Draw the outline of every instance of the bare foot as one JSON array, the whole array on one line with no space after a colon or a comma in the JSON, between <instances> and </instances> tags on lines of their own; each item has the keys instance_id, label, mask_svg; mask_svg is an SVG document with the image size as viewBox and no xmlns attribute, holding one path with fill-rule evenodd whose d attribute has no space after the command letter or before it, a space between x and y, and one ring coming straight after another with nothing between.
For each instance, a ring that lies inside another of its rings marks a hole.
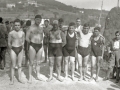
<instances>
[{"instance_id":1,"label":"bare foot","mask_svg":"<svg viewBox=\"0 0 120 90\"><path fill-rule=\"evenodd\" d=\"M99 82L98 77L96 77L95 81L98 82Z\"/></svg>"},{"instance_id":2,"label":"bare foot","mask_svg":"<svg viewBox=\"0 0 120 90\"><path fill-rule=\"evenodd\" d=\"M68 76L64 76L66 77L63 79L68 80Z\"/></svg>"},{"instance_id":3,"label":"bare foot","mask_svg":"<svg viewBox=\"0 0 120 90\"><path fill-rule=\"evenodd\" d=\"M22 80L19 80L20 83L24 84L26 83Z\"/></svg>"},{"instance_id":4,"label":"bare foot","mask_svg":"<svg viewBox=\"0 0 120 90\"><path fill-rule=\"evenodd\" d=\"M84 81L88 81L84 76L83 79Z\"/></svg>"},{"instance_id":5,"label":"bare foot","mask_svg":"<svg viewBox=\"0 0 120 90\"><path fill-rule=\"evenodd\" d=\"M36 80L43 81L44 81L42 78L38 77L37 76Z\"/></svg>"},{"instance_id":6,"label":"bare foot","mask_svg":"<svg viewBox=\"0 0 120 90\"><path fill-rule=\"evenodd\" d=\"M83 77L81 77L77 80L80 81L84 80L83 79Z\"/></svg>"},{"instance_id":7,"label":"bare foot","mask_svg":"<svg viewBox=\"0 0 120 90\"><path fill-rule=\"evenodd\" d=\"M10 81L9 85L14 85L14 81Z\"/></svg>"},{"instance_id":8,"label":"bare foot","mask_svg":"<svg viewBox=\"0 0 120 90\"><path fill-rule=\"evenodd\" d=\"M92 76L89 80L89 82L90 82L94 80Z\"/></svg>"},{"instance_id":9,"label":"bare foot","mask_svg":"<svg viewBox=\"0 0 120 90\"><path fill-rule=\"evenodd\" d=\"M63 82L63 78L62 80L59 76L57 79L61 82Z\"/></svg>"},{"instance_id":10,"label":"bare foot","mask_svg":"<svg viewBox=\"0 0 120 90\"><path fill-rule=\"evenodd\" d=\"M74 76L73 75L72 77L71 77L74 82L75 80Z\"/></svg>"},{"instance_id":11,"label":"bare foot","mask_svg":"<svg viewBox=\"0 0 120 90\"><path fill-rule=\"evenodd\" d=\"M46 81L49 82L54 79L53 78L53 77L51 77Z\"/></svg>"},{"instance_id":12,"label":"bare foot","mask_svg":"<svg viewBox=\"0 0 120 90\"><path fill-rule=\"evenodd\" d=\"M32 84L32 79L29 79L28 82L30 84Z\"/></svg>"}]
</instances>

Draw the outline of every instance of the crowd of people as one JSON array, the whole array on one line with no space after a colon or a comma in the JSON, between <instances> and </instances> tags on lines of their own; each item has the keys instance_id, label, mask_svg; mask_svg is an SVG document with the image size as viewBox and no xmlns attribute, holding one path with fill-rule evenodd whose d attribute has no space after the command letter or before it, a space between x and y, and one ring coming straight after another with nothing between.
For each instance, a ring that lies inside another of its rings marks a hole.
<instances>
[{"instance_id":1,"label":"crowd of people","mask_svg":"<svg viewBox=\"0 0 120 90\"><path fill-rule=\"evenodd\" d=\"M49 60L49 64L50 76L46 82L50 82L53 78L53 72L57 70L57 78L61 83L63 80L61 77L61 72L64 72L65 77L64 80L68 80L68 68L70 64L71 66L71 78L74 82L75 79L74 74L75 70L79 72L80 76L78 79L78 81L84 80L87 81L86 76L88 62L89 58L91 62L91 76L89 80L90 81L95 80L97 83L99 80L98 78L100 69L100 65L103 60L103 58L107 60L108 64L108 68L105 80L111 79L110 78L110 74L113 70L113 73L112 78L115 78L114 73L116 70L116 83L118 83L120 78L119 79L120 69L120 54L119 56L120 48L120 32L118 31L115 32L115 38L111 40L110 44L106 46L105 45L105 40L104 36L100 33L101 31L101 27L97 26L95 26L93 30L90 30L90 27L88 23L85 23L82 27L80 18L77 18L75 22L73 22L69 23L68 28L67 30L64 30L63 26L64 20L61 18L57 20L54 20L51 25L48 19L44 21L44 25L42 28L40 25L42 19L41 15L36 15L34 19L34 24L31 24L31 22L29 19L25 24L20 19L16 19L12 22L6 21L4 25L3 20L0 16L0 69L4 69L6 63L5 60L5 54L7 50L9 54L11 59L10 71L11 75L10 80L10 85L14 85L14 79L15 69L17 65L18 73L18 78L19 82L24 83L25 83L22 79L21 75L22 69L22 64L24 53L25 51L25 66L28 66L29 76L28 83L32 83L32 73L34 61L36 58L36 70L37 80L43 81L43 80L40 76L40 67L41 63L47 63L48 59ZM41 62L43 52L45 54L45 58L44 62ZM96 69L96 77L94 78L93 76L94 66ZM78 63L78 67L77 69L77 65Z\"/></svg>"}]
</instances>

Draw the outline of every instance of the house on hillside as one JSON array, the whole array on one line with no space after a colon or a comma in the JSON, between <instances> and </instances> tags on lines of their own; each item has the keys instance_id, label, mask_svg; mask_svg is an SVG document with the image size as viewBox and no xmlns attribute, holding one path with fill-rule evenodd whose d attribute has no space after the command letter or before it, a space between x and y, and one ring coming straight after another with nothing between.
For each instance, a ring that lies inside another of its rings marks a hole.
<instances>
[{"instance_id":1,"label":"house on hillside","mask_svg":"<svg viewBox=\"0 0 120 90\"><path fill-rule=\"evenodd\" d=\"M8 8L12 8L16 7L16 4L12 2L7 2L6 7Z\"/></svg>"},{"instance_id":2,"label":"house on hillside","mask_svg":"<svg viewBox=\"0 0 120 90\"><path fill-rule=\"evenodd\" d=\"M37 1L33 0L27 0L29 6L30 5L35 5L35 7L38 7Z\"/></svg>"}]
</instances>

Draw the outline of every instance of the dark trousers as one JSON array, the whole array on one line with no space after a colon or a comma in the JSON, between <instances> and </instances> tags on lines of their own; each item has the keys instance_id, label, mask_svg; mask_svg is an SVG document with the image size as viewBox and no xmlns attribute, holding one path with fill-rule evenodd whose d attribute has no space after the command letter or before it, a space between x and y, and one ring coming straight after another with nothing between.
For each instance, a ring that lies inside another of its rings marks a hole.
<instances>
[{"instance_id":1,"label":"dark trousers","mask_svg":"<svg viewBox=\"0 0 120 90\"><path fill-rule=\"evenodd\" d=\"M6 62L5 61L5 60L6 49L8 48L5 47L0 47L0 65L3 67L1 68L5 67Z\"/></svg>"}]
</instances>

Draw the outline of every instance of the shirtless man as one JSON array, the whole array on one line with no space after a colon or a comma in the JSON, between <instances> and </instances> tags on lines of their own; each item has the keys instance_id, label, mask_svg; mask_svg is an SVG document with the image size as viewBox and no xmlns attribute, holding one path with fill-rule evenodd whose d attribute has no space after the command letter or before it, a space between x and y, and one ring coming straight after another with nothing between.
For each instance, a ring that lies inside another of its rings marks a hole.
<instances>
[{"instance_id":1,"label":"shirtless man","mask_svg":"<svg viewBox=\"0 0 120 90\"><path fill-rule=\"evenodd\" d=\"M43 48L42 44L43 40L43 29L38 25L41 23L41 19L42 19L41 15L36 15L35 18L35 23L34 24L30 26L29 30L28 30L26 35L26 39L29 44L29 60L30 58L29 65L29 79L28 83L32 83L32 71L33 65L35 58L36 55L36 62L37 60L36 64L36 68L37 80L42 80L39 75L40 75L39 71L40 73L40 60L42 57Z\"/></svg>"},{"instance_id":2,"label":"shirtless man","mask_svg":"<svg viewBox=\"0 0 120 90\"><path fill-rule=\"evenodd\" d=\"M91 58L92 56L91 61L91 79L89 80L93 80L93 68L96 64L96 79L95 77L96 83L98 81L98 77L100 69L100 65L102 61L104 53L104 47L105 41L104 37L100 35L100 27L95 27L94 30L93 35L91 39Z\"/></svg>"},{"instance_id":3,"label":"shirtless man","mask_svg":"<svg viewBox=\"0 0 120 90\"><path fill-rule=\"evenodd\" d=\"M80 76L79 81L82 80L86 80L85 75L86 75L87 67L87 63L88 61L91 48L90 47L90 39L93 33L89 33L90 26L88 25L90 24L84 24L83 29L84 30L79 30L78 33L78 51L77 49L78 55L78 60L79 70L81 77ZM83 74L82 72L83 70Z\"/></svg>"},{"instance_id":4,"label":"shirtless man","mask_svg":"<svg viewBox=\"0 0 120 90\"><path fill-rule=\"evenodd\" d=\"M44 37L43 43L44 45L45 58L44 64L45 63L47 62L48 55L47 50L48 52L48 40L49 36L48 38L49 32L52 28L51 24L50 26L49 24L49 20L45 20L44 23L45 26L43 27Z\"/></svg>"},{"instance_id":5,"label":"shirtless man","mask_svg":"<svg viewBox=\"0 0 120 90\"><path fill-rule=\"evenodd\" d=\"M24 83L21 78L21 74L22 66L21 68L22 63L24 46L25 35L23 31L19 30L22 28L20 28L21 26L19 18L18 20L17 18L14 22L15 30L11 31L9 34L8 43L10 50L11 64L11 80L10 85L13 85L14 83L14 71L16 64L17 61L18 69L18 78L19 82Z\"/></svg>"}]
</instances>

